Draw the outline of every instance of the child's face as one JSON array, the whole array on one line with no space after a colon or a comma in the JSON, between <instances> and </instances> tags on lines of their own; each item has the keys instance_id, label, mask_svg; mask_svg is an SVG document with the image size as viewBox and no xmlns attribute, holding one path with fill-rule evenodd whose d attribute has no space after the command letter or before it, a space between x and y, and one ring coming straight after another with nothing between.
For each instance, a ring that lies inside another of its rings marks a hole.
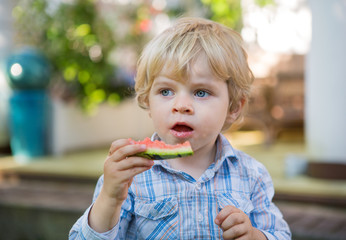
<instances>
[{"instance_id":1,"label":"child's face","mask_svg":"<svg viewBox=\"0 0 346 240\"><path fill-rule=\"evenodd\" d=\"M203 57L199 57L191 66L189 74L189 80L183 81L176 81L165 76L165 71L155 79L149 94L149 112L154 124L155 129L162 140L170 144L180 143L188 140L195 151L208 145L213 145L226 120L229 115L229 97L227 85L225 81L219 80L214 77L208 65L207 60Z\"/></svg>"}]
</instances>

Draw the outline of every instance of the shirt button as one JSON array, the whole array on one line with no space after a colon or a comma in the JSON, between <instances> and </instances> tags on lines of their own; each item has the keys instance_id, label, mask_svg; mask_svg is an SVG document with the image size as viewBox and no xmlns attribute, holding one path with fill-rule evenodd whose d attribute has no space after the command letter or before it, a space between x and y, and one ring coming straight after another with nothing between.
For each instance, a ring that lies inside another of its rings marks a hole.
<instances>
[{"instance_id":1,"label":"shirt button","mask_svg":"<svg viewBox=\"0 0 346 240\"><path fill-rule=\"evenodd\" d=\"M201 188L201 183L197 183L195 187L196 190L200 190Z\"/></svg>"},{"instance_id":2,"label":"shirt button","mask_svg":"<svg viewBox=\"0 0 346 240\"><path fill-rule=\"evenodd\" d=\"M150 215L154 216L154 217L158 215L159 212L155 209L153 209L150 211Z\"/></svg>"},{"instance_id":3,"label":"shirt button","mask_svg":"<svg viewBox=\"0 0 346 240\"><path fill-rule=\"evenodd\" d=\"M198 215L198 220L199 222L203 221L203 216L200 212Z\"/></svg>"}]
</instances>

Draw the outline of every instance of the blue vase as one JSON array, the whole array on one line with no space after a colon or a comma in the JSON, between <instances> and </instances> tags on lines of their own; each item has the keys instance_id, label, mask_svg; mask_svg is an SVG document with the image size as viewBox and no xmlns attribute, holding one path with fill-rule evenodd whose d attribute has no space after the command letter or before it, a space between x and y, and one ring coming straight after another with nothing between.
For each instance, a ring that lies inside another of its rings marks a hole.
<instances>
[{"instance_id":1,"label":"blue vase","mask_svg":"<svg viewBox=\"0 0 346 240\"><path fill-rule=\"evenodd\" d=\"M43 89L47 87L49 83L51 71L49 62L42 53L34 48L27 47L19 50L8 57L6 61L6 72L8 82L12 89Z\"/></svg>"},{"instance_id":2,"label":"blue vase","mask_svg":"<svg viewBox=\"0 0 346 240\"><path fill-rule=\"evenodd\" d=\"M12 93L9 100L10 109L9 114L10 136L11 136L10 143L12 153L16 161L23 162L27 162L47 154L48 146L49 113L50 105L49 97L45 90L17 90Z\"/></svg>"}]
</instances>

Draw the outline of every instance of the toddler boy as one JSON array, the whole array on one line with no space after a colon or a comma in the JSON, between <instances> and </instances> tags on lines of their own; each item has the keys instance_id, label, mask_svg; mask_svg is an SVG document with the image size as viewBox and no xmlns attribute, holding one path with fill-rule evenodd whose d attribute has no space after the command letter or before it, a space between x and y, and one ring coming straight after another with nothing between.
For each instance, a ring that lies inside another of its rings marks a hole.
<instances>
[{"instance_id":1,"label":"toddler boy","mask_svg":"<svg viewBox=\"0 0 346 240\"><path fill-rule=\"evenodd\" d=\"M138 64L135 88L139 105L147 110L153 122L156 132L151 138L161 140L169 144L174 144L189 141L194 151L194 155L186 157L162 161L154 161L132 155L145 150L145 146L133 145L126 139L115 140L112 144L104 165L104 175L100 177L95 190L93 203L71 229L69 239L245 239L278 239L283 240L291 238L289 228L278 209L272 202L274 191L271 179L265 167L250 156L233 148L221 132L226 129L240 117L249 97L253 76L247 62L247 55L244 50L239 34L220 24L200 18L182 18L173 26L157 36L146 46L139 60Z\"/></svg>"}]
</instances>

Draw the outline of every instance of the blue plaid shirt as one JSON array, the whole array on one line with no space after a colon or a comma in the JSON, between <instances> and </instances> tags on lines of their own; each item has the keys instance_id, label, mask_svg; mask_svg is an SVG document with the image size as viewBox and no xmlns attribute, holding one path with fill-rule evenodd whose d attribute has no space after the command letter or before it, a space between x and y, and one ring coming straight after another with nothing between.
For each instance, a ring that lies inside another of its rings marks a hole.
<instances>
[{"instance_id":1,"label":"blue plaid shirt","mask_svg":"<svg viewBox=\"0 0 346 240\"><path fill-rule=\"evenodd\" d=\"M291 239L291 233L279 210L272 202L274 191L271 178L264 166L251 157L240 151L233 149L226 138L220 134L217 141L217 150L215 160L198 180L183 172L172 169L166 161L156 161L151 169L135 177L129 191L128 197L123 204L119 223L112 229L105 233L98 233L89 227L88 222L89 207L84 214L71 229L69 239L176 239L222 239L222 231L213 221L222 208L228 205L232 205L240 209L248 215L253 225L264 233L269 240L274 239L284 240ZM101 176L97 184L94 195L94 201L100 192L103 182L103 176Z\"/></svg>"}]
</instances>

